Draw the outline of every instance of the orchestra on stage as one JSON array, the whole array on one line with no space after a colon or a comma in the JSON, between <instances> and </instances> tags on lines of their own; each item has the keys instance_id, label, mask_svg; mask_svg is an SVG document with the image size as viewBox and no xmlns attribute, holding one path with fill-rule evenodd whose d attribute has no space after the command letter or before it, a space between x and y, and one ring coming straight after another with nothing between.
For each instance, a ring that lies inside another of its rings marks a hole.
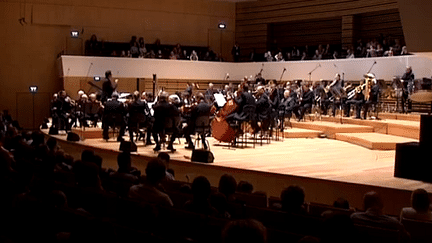
<instances>
[{"instance_id":1,"label":"orchestra on stage","mask_svg":"<svg viewBox=\"0 0 432 243\"><path fill-rule=\"evenodd\" d=\"M356 86L344 81L343 74L337 73L332 81L322 80L313 82L300 80L283 82L282 77L286 69L283 70L280 80L264 80L261 70L254 78L246 76L235 88L233 82L218 89L213 83L209 83L206 92L200 92L198 84L188 83L184 91L170 94L161 87L155 93L147 92L119 93L117 89L118 80L112 78L111 71L107 71L100 93L85 94L81 89L74 100L63 90L54 95L51 104L52 129L70 131L72 127L97 127L101 121L103 139L110 140L109 128L118 128L117 141L122 141L127 130L131 141L143 140L144 145L155 145L154 152L160 151L166 142L166 149L175 152L173 144L177 138L184 137L186 141L186 149L194 149L197 143L201 142L204 149L209 149L205 137L210 135L220 142L225 142L235 146L239 137L247 133L252 135L273 137L276 132L283 131L293 116L300 122L308 116L320 116L325 115L350 117L353 113L356 119L365 119L378 116L380 98L387 87L384 82L378 82L374 74L369 71L363 76L360 84ZM403 113L409 111L412 103L410 98L417 90L412 67L407 67L406 72L400 77L395 78L390 86L396 95L398 105ZM195 144L191 136L196 138Z\"/></svg>"}]
</instances>

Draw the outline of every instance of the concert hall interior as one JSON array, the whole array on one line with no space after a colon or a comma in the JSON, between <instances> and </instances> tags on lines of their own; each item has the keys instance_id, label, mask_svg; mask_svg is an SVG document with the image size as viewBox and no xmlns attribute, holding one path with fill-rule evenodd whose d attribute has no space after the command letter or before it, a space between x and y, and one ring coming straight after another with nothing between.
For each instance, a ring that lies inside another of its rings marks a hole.
<instances>
[{"instance_id":1,"label":"concert hall interior","mask_svg":"<svg viewBox=\"0 0 432 243\"><path fill-rule=\"evenodd\" d=\"M432 242L432 167L429 149L432 144L432 44L432 0L214 0L103 0L2 0L0 4L0 54L0 149L3 222L8 225L0 234L0 241L16 243L36 240L58 242L98 241L123 242L133 240L160 242L341 242Z\"/></svg>"}]
</instances>

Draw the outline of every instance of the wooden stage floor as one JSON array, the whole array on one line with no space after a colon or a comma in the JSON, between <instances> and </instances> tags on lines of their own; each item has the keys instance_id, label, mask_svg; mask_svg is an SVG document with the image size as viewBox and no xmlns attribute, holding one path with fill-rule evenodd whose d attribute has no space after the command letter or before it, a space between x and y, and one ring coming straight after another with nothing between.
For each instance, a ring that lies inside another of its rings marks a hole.
<instances>
[{"instance_id":1,"label":"wooden stage floor","mask_svg":"<svg viewBox=\"0 0 432 243\"><path fill-rule=\"evenodd\" d=\"M269 196L279 196L281 190L285 187L292 184L299 184L305 187L308 201L331 203L339 196L348 198L353 205L361 209L361 197L367 190L377 190L390 200L399 200L399 202L387 207L387 212L391 214L398 214L400 207L409 205L409 196L412 190L423 188L432 194L432 184L419 181L399 178L394 177L395 150L372 150L361 146L338 140L325 138L286 138L281 141L273 141L269 144L258 145L254 148L250 147L231 149L212 138L208 138L215 160L213 164L206 164L190 162L191 151L184 149L184 138L179 145L178 139L174 146L178 151L171 153L171 165L176 173L176 179L183 181L191 180L198 175L207 175L213 186L217 184L218 179L222 173L233 173L237 180L248 180L253 184L256 190L266 191ZM106 141L100 138L88 139L77 142L66 142L66 135L55 135L62 141L61 146L76 157L84 148L93 148L99 154L107 153L104 157L104 166L116 169L115 155L119 150L119 143L114 141ZM133 160L135 166L144 171L145 161L157 155L152 150L154 146L145 146L141 141L137 144L138 150Z\"/></svg>"}]
</instances>

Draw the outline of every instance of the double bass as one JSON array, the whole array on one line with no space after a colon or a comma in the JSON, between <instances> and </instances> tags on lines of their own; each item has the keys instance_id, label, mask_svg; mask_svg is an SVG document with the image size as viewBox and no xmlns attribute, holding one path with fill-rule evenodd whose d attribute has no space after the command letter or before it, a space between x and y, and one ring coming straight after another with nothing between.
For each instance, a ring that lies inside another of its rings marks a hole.
<instances>
[{"instance_id":1,"label":"double bass","mask_svg":"<svg viewBox=\"0 0 432 243\"><path fill-rule=\"evenodd\" d=\"M226 120L227 116L237 111L239 107L233 98L229 99L219 112L215 116L211 123L212 131L212 136L217 140L223 142L233 142L236 137L236 132L229 124ZM238 93L243 89L244 85L246 85L247 80L241 83Z\"/></svg>"}]
</instances>

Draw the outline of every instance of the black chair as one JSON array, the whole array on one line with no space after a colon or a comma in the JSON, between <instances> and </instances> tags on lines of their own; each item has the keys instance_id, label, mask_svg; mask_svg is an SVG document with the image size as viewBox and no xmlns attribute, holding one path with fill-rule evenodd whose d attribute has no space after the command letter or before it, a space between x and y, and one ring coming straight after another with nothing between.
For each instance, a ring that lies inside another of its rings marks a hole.
<instances>
[{"instance_id":1,"label":"black chair","mask_svg":"<svg viewBox=\"0 0 432 243\"><path fill-rule=\"evenodd\" d=\"M208 142L206 139L206 134L209 134L211 130L210 121L210 116L206 115L208 116L201 116L197 117L195 124L195 132L196 136L195 141L195 146L196 148L199 144L200 139L202 143L202 145L205 147L203 148L208 148L209 143Z\"/></svg>"},{"instance_id":2,"label":"black chair","mask_svg":"<svg viewBox=\"0 0 432 243\"><path fill-rule=\"evenodd\" d=\"M124 132L124 127L125 123L124 118L122 113L111 113L105 115L103 121L104 133L107 133L103 135L108 135L108 137L103 136L107 141L109 138L108 131L110 127L112 130L112 137L115 137L116 133L118 134L117 137L121 137L123 136L122 132ZM119 131L115 129L120 128Z\"/></svg>"},{"instance_id":3,"label":"black chair","mask_svg":"<svg viewBox=\"0 0 432 243\"><path fill-rule=\"evenodd\" d=\"M138 141L138 140L141 136L142 138L145 131L146 125L147 118L145 114L143 113L139 113L131 112L130 114L129 112L128 125L128 132L129 130L130 141ZM134 133L138 135L136 137L134 140Z\"/></svg>"}]
</instances>

